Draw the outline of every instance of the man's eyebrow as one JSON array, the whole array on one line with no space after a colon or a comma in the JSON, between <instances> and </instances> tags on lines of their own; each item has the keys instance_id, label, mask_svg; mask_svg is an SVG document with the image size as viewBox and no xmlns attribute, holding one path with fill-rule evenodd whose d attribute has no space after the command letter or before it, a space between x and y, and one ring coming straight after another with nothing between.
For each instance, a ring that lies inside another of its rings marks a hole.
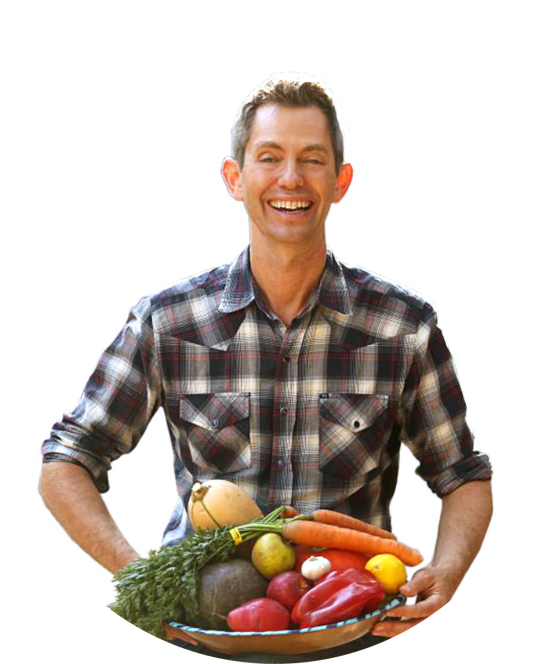
<instances>
[{"instance_id":1,"label":"man's eyebrow","mask_svg":"<svg viewBox=\"0 0 550 664\"><path fill-rule=\"evenodd\" d=\"M273 141L262 141L254 145L254 147L257 150L269 148L276 149L282 149L280 145L277 143Z\"/></svg>"},{"instance_id":2,"label":"man's eyebrow","mask_svg":"<svg viewBox=\"0 0 550 664\"><path fill-rule=\"evenodd\" d=\"M261 141L254 146L254 150L269 149L267 148L276 149L284 149L281 145L274 141ZM329 150L321 143L315 143L306 146L300 151L304 152L315 151L319 151L324 153L329 154Z\"/></svg>"},{"instance_id":3,"label":"man's eyebrow","mask_svg":"<svg viewBox=\"0 0 550 664\"><path fill-rule=\"evenodd\" d=\"M319 151L324 153L329 154L329 151L323 144L317 143L306 146L303 151Z\"/></svg>"}]
</instances>

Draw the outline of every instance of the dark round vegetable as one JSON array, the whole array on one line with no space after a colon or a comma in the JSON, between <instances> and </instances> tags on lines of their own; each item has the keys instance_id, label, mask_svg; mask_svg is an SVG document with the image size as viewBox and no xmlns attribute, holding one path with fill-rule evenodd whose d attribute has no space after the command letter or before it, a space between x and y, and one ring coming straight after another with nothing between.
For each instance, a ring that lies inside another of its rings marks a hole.
<instances>
[{"instance_id":1,"label":"dark round vegetable","mask_svg":"<svg viewBox=\"0 0 550 664\"><path fill-rule=\"evenodd\" d=\"M230 561L209 564L202 569L199 575L199 589L198 593L199 615L199 622L198 626L204 629L221 630L228 629L227 616L230 611L253 599L265 596L268 582L256 569L249 560L235 559Z\"/></svg>"}]
</instances>

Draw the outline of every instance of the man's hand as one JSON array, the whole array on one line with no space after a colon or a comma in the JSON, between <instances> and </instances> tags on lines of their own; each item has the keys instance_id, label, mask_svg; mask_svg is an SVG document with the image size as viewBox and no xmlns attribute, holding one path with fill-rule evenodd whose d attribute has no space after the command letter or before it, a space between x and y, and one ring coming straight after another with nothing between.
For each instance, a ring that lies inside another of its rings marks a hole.
<instances>
[{"instance_id":1,"label":"man's hand","mask_svg":"<svg viewBox=\"0 0 550 664\"><path fill-rule=\"evenodd\" d=\"M430 564L416 572L410 581L400 587L400 592L407 597L417 597L417 602L413 605L405 605L387 612L385 619L378 622L370 633L375 636L391 637L401 633L421 622L441 608L451 599L478 552L485 536L492 514L492 500L491 485L489 481L474 481L461 486L451 493L443 497L438 535L433 559Z\"/></svg>"},{"instance_id":2,"label":"man's hand","mask_svg":"<svg viewBox=\"0 0 550 664\"><path fill-rule=\"evenodd\" d=\"M404 605L385 613L385 618L400 618L400 620L382 620L375 625L371 632L373 636L393 637L418 624L444 606L452 597L458 585L446 571L434 567L430 564L416 572L410 581L400 588L400 593L408 597L417 596L417 602L413 605Z\"/></svg>"}]
</instances>

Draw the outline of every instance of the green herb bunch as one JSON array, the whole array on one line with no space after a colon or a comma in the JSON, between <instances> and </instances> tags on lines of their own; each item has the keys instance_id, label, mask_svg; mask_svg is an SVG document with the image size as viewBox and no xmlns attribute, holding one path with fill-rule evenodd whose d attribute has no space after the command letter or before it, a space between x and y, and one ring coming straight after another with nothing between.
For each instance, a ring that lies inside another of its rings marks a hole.
<instances>
[{"instance_id":1,"label":"green herb bunch","mask_svg":"<svg viewBox=\"0 0 550 664\"><path fill-rule=\"evenodd\" d=\"M117 599L108 607L120 616L140 628L160 638L166 639L164 624L174 621L196 626L199 612L198 599L199 572L206 564L225 561L234 556L236 545L230 532L233 527L227 526L213 530L201 530L177 544L150 552L148 558L139 558L115 574L113 580L116 586ZM266 532L281 532L284 525L293 519L280 519L285 507L279 507L268 515L238 528L243 542L254 538Z\"/></svg>"},{"instance_id":2,"label":"green herb bunch","mask_svg":"<svg viewBox=\"0 0 550 664\"><path fill-rule=\"evenodd\" d=\"M166 638L164 624L172 620L183 620L188 624L193 624L198 614L198 574L201 568L210 562L228 560L234 552L235 544L229 533L230 527L210 531L200 531L176 545L163 548L159 551L151 551L148 559L138 559L123 569L116 572L113 579L118 593L116 601L109 606L114 612L138 627L160 638Z\"/></svg>"}]
</instances>

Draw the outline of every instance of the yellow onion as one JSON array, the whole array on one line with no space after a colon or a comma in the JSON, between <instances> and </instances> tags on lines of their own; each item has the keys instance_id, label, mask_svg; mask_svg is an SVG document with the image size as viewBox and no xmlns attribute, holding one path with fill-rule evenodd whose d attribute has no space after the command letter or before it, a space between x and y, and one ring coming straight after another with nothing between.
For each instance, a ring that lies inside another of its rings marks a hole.
<instances>
[{"instance_id":1,"label":"yellow onion","mask_svg":"<svg viewBox=\"0 0 550 664\"><path fill-rule=\"evenodd\" d=\"M193 486L187 509L190 520L195 530L210 530L229 525L237 526L245 524L263 516L261 511L251 496L236 485L228 481L215 479L197 483Z\"/></svg>"}]
</instances>

